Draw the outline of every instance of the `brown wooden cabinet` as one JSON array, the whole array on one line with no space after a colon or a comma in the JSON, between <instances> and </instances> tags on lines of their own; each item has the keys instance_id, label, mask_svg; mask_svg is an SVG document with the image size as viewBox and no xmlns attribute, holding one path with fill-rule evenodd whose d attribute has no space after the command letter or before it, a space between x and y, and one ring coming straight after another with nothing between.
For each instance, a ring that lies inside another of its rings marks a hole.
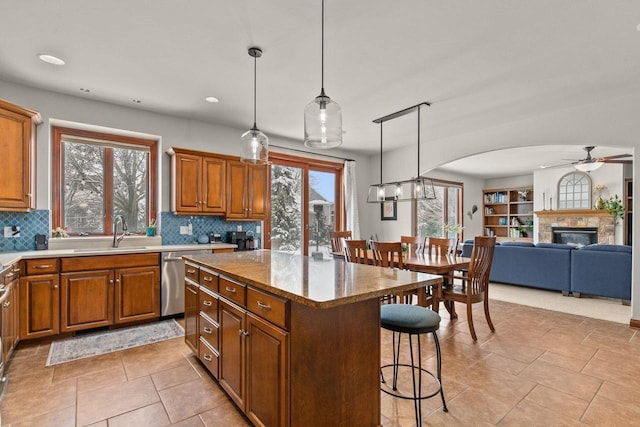
<instances>
[{"instance_id":1,"label":"brown wooden cabinet","mask_svg":"<svg viewBox=\"0 0 640 427\"><path fill-rule=\"evenodd\" d=\"M226 158L196 151L173 148L171 164L172 174L172 189L171 196L172 211L177 214L197 214L224 215L226 208Z\"/></svg>"},{"instance_id":2,"label":"brown wooden cabinet","mask_svg":"<svg viewBox=\"0 0 640 427\"><path fill-rule=\"evenodd\" d=\"M240 408L244 408L245 390L244 372L245 360L245 325L246 311L240 307L221 297L219 305L220 337L219 383L222 387Z\"/></svg>"},{"instance_id":3,"label":"brown wooden cabinet","mask_svg":"<svg viewBox=\"0 0 640 427\"><path fill-rule=\"evenodd\" d=\"M243 163L239 161L227 161L227 201L226 218L238 220L261 220L266 219L267 215L269 192L268 169L267 165L251 165Z\"/></svg>"},{"instance_id":4,"label":"brown wooden cabinet","mask_svg":"<svg viewBox=\"0 0 640 427\"><path fill-rule=\"evenodd\" d=\"M198 319L199 315L198 300L198 292L199 290L197 285L186 280L185 281L185 312L184 317L185 341L194 353L198 354Z\"/></svg>"},{"instance_id":5,"label":"brown wooden cabinet","mask_svg":"<svg viewBox=\"0 0 640 427\"><path fill-rule=\"evenodd\" d=\"M533 241L533 188L529 187L520 187L518 188L492 189L483 190L483 224L485 236L495 236L499 240L510 240Z\"/></svg>"},{"instance_id":6,"label":"brown wooden cabinet","mask_svg":"<svg viewBox=\"0 0 640 427\"><path fill-rule=\"evenodd\" d=\"M160 304L159 300L160 284L159 253L141 253L139 254L61 258L61 269L62 296L61 305L61 328L64 332L160 318Z\"/></svg>"},{"instance_id":7,"label":"brown wooden cabinet","mask_svg":"<svg viewBox=\"0 0 640 427\"><path fill-rule=\"evenodd\" d=\"M36 126L43 122L38 112L25 109L16 105L0 99L0 151L3 157L3 169L0 175L0 210L11 211L29 211L35 208L35 154Z\"/></svg>"},{"instance_id":8,"label":"brown wooden cabinet","mask_svg":"<svg viewBox=\"0 0 640 427\"><path fill-rule=\"evenodd\" d=\"M44 337L58 334L60 325L60 313L59 315L60 301L59 276L57 273L20 277L20 284L19 300L20 310L20 339L27 339Z\"/></svg>"}]
</instances>

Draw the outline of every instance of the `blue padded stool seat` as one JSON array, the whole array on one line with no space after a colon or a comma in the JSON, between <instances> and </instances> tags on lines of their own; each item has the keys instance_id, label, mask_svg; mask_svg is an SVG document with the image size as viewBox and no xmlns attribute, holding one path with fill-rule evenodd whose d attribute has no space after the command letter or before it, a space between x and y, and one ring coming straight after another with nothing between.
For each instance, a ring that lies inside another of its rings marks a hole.
<instances>
[{"instance_id":1,"label":"blue padded stool seat","mask_svg":"<svg viewBox=\"0 0 640 427\"><path fill-rule=\"evenodd\" d=\"M421 426L421 400L440 394L442 400L444 412L448 412L441 384L441 350L436 332L439 328L441 318L438 313L424 307L407 304L382 304L381 309L381 327L393 332L393 363L381 366L380 372L381 376L381 382L386 385L384 370L390 367L393 371L393 382L391 387L393 391L389 391L385 387L381 387L382 391L392 396L414 401L416 424ZM432 334L436 348L437 370L436 375L422 367L420 335L428 333ZM398 392L398 374L400 366L411 370L413 390L412 396ZM411 364L400 363L400 342L403 333L409 335L409 342L411 358ZM437 384L437 388L432 394L422 395L422 376L424 372L433 378ZM417 367L414 359L413 336L417 342Z\"/></svg>"}]
</instances>

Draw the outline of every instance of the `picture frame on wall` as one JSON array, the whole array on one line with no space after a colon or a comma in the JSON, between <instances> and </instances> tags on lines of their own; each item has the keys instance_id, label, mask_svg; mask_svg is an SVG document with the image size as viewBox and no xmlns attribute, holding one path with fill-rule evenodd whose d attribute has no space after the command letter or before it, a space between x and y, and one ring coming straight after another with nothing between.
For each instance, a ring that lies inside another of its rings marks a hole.
<instances>
[{"instance_id":1,"label":"picture frame on wall","mask_svg":"<svg viewBox=\"0 0 640 427\"><path fill-rule=\"evenodd\" d=\"M397 201L388 198L387 200L381 203L381 220L397 220Z\"/></svg>"}]
</instances>

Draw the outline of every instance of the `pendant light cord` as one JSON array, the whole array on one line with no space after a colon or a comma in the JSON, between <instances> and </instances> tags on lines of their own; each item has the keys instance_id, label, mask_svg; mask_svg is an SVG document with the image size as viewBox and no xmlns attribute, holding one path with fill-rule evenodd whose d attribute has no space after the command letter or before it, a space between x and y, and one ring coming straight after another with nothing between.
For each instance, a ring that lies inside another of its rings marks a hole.
<instances>
[{"instance_id":1,"label":"pendant light cord","mask_svg":"<svg viewBox=\"0 0 640 427\"><path fill-rule=\"evenodd\" d=\"M324 14L325 16L324 7L324 0L322 0L322 18L321 23L322 21L321 30L321 90L324 94Z\"/></svg>"},{"instance_id":2,"label":"pendant light cord","mask_svg":"<svg viewBox=\"0 0 640 427\"><path fill-rule=\"evenodd\" d=\"M256 112L257 94L256 96L257 90L257 76L256 78L257 72L257 57L254 56L254 128L256 128Z\"/></svg>"},{"instance_id":3,"label":"pendant light cord","mask_svg":"<svg viewBox=\"0 0 640 427\"><path fill-rule=\"evenodd\" d=\"M418 144L417 151L417 174L416 179L420 178L420 130L421 126L420 117L420 111L421 109L419 104L417 111L418 124L417 129L417 140Z\"/></svg>"},{"instance_id":4,"label":"pendant light cord","mask_svg":"<svg viewBox=\"0 0 640 427\"><path fill-rule=\"evenodd\" d=\"M382 146L383 140L383 122L380 122L380 183L382 186L383 180L382 176L383 172L383 168L382 157L383 150Z\"/></svg>"}]
</instances>

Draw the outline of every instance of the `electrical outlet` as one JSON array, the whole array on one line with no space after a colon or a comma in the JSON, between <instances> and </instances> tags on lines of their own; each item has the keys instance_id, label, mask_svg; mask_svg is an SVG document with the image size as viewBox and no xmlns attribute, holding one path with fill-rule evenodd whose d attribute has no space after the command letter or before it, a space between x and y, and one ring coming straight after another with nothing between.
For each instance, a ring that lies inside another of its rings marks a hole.
<instances>
[{"instance_id":1,"label":"electrical outlet","mask_svg":"<svg viewBox=\"0 0 640 427\"><path fill-rule=\"evenodd\" d=\"M5 226L4 229L4 237L7 238L15 238L20 237L20 227L18 226Z\"/></svg>"},{"instance_id":2,"label":"electrical outlet","mask_svg":"<svg viewBox=\"0 0 640 427\"><path fill-rule=\"evenodd\" d=\"M189 227L187 226L180 226L180 234L183 235L188 235L189 233Z\"/></svg>"},{"instance_id":3,"label":"electrical outlet","mask_svg":"<svg viewBox=\"0 0 640 427\"><path fill-rule=\"evenodd\" d=\"M256 233L261 233L261 226L257 225L259 226L256 226Z\"/></svg>"},{"instance_id":4,"label":"electrical outlet","mask_svg":"<svg viewBox=\"0 0 640 427\"><path fill-rule=\"evenodd\" d=\"M5 226L4 229L4 236L5 238L9 238L12 237L12 230L10 226Z\"/></svg>"},{"instance_id":5,"label":"electrical outlet","mask_svg":"<svg viewBox=\"0 0 640 427\"><path fill-rule=\"evenodd\" d=\"M242 231L242 225L237 225L237 231Z\"/></svg>"}]
</instances>

